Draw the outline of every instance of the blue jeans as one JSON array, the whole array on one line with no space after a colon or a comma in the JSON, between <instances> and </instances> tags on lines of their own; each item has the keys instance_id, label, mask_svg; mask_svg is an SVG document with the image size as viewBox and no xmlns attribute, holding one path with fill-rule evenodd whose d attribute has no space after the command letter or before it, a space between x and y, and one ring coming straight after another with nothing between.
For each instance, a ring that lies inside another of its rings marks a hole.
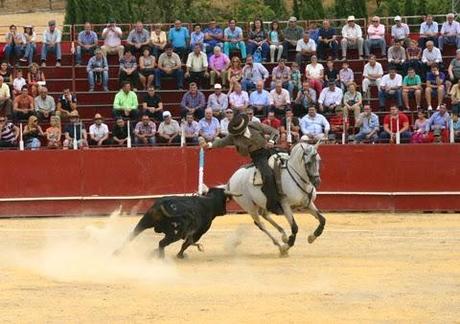
<instances>
[{"instance_id":1,"label":"blue jeans","mask_svg":"<svg viewBox=\"0 0 460 324\"><path fill-rule=\"evenodd\" d=\"M229 42L225 42L224 45L224 52L229 58L230 56L230 51L234 49L239 49L241 53L241 56L243 60L245 59L247 55L246 52L246 46L244 42L242 41L240 41L236 43Z\"/></svg>"},{"instance_id":2,"label":"blue jeans","mask_svg":"<svg viewBox=\"0 0 460 324\"><path fill-rule=\"evenodd\" d=\"M28 43L25 47L24 59L25 58L27 59L29 64L31 64L33 60L34 54L36 49L36 45L33 43Z\"/></svg>"},{"instance_id":3,"label":"blue jeans","mask_svg":"<svg viewBox=\"0 0 460 324\"><path fill-rule=\"evenodd\" d=\"M50 52L54 53L56 57L56 60L59 61L61 60L61 44L56 42L54 47L50 47L48 44L44 44L42 45L41 56L41 61L44 62L45 62L48 54Z\"/></svg>"},{"instance_id":4,"label":"blue jeans","mask_svg":"<svg viewBox=\"0 0 460 324\"><path fill-rule=\"evenodd\" d=\"M256 83L249 79L242 79L241 83L242 89L242 90L247 91L247 92L255 89L256 87Z\"/></svg>"},{"instance_id":5,"label":"blue jeans","mask_svg":"<svg viewBox=\"0 0 460 324\"><path fill-rule=\"evenodd\" d=\"M24 47L20 45L10 44L8 45L6 45L4 49L5 60L8 61L9 61L11 54L15 53L14 54L16 59L20 58L24 50Z\"/></svg>"},{"instance_id":6,"label":"blue jeans","mask_svg":"<svg viewBox=\"0 0 460 324\"><path fill-rule=\"evenodd\" d=\"M147 140L148 144L153 145L157 142L156 141L155 136L154 136L147 138ZM143 141L136 136L134 140L135 144L138 145L145 145Z\"/></svg>"},{"instance_id":7,"label":"blue jeans","mask_svg":"<svg viewBox=\"0 0 460 324\"><path fill-rule=\"evenodd\" d=\"M81 60L82 54L87 53L89 53L91 57L92 56L94 55L94 51L95 49L94 47L89 49L84 48L80 46L77 46L75 56L76 64L81 64Z\"/></svg>"},{"instance_id":8,"label":"blue jeans","mask_svg":"<svg viewBox=\"0 0 460 324\"><path fill-rule=\"evenodd\" d=\"M270 48L268 44L266 42L264 43L263 43L261 47L262 57L264 61L268 60ZM249 42L247 44L247 52L252 55L254 54L258 47L256 44Z\"/></svg>"},{"instance_id":9,"label":"blue jeans","mask_svg":"<svg viewBox=\"0 0 460 324\"><path fill-rule=\"evenodd\" d=\"M408 143L411 137L411 133L409 131L405 131L405 132L400 133L400 138L401 142L405 142ZM381 141L384 142L388 142L390 139L390 134L385 131L382 131L379 136Z\"/></svg>"},{"instance_id":10,"label":"blue jeans","mask_svg":"<svg viewBox=\"0 0 460 324\"><path fill-rule=\"evenodd\" d=\"M359 133L356 134L354 138L357 143L361 142L365 140L367 135L370 133L366 132L360 130ZM374 142L378 140L378 133L376 133L368 140Z\"/></svg>"},{"instance_id":11,"label":"blue jeans","mask_svg":"<svg viewBox=\"0 0 460 324\"><path fill-rule=\"evenodd\" d=\"M460 37L458 36L442 36L442 35L438 37L439 48L442 52L443 50L444 45L448 44L449 45L455 45L458 50L460 47Z\"/></svg>"},{"instance_id":12,"label":"blue jeans","mask_svg":"<svg viewBox=\"0 0 460 324\"><path fill-rule=\"evenodd\" d=\"M379 103L380 107L384 107L385 105L385 99L393 97L397 102L398 107L401 107L402 105L402 93L400 89L399 89L392 93L392 94L386 91L380 90L379 89L378 95L379 99Z\"/></svg>"},{"instance_id":13,"label":"blue jeans","mask_svg":"<svg viewBox=\"0 0 460 324\"><path fill-rule=\"evenodd\" d=\"M385 56L386 54L386 43L385 39L367 39L366 41L365 39L364 45L365 55L368 56L369 56L371 48L376 47L380 47L382 56Z\"/></svg>"},{"instance_id":14,"label":"blue jeans","mask_svg":"<svg viewBox=\"0 0 460 324\"><path fill-rule=\"evenodd\" d=\"M108 84L109 76L108 71L97 72L93 72L92 71L88 72L88 80L90 89L94 89L95 85L96 74L99 73L102 78L102 82L104 90L107 88L108 88Z\"/></svg>"},{"instance_id":15,"label":"blue jeans","mask_svg":"<svg viewBox=\"0 0 460 324\"><path fill-rule=\"evenodd\" d=\"M172 77L176 80L177 88L182 89L183 87L183 82L184 74L182 70L180 68L175 70L170 74L165 73L164 71L159 68L155 70L155 84L156 88L160 88L161 86L161 78L164 77L168 76Z\"/></svg>"},{"instance_id":16,"label":"blue jeans","mask_svg":"<svg viewBox=\"0 0 460 324\"><path fill-rule=\"evenodd\" d=\"M32 150L36 150L41 147L41 143L39 139L34 137L35 138L31 138L25 141L25 147L30 149Z\"/></svg>"}]
</instances>

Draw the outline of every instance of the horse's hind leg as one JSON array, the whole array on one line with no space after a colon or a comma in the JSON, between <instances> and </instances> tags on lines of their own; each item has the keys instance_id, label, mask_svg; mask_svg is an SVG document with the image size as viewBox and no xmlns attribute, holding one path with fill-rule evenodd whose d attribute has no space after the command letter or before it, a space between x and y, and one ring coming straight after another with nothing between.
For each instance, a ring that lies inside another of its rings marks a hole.
<instances>
[{"instance_id":1,"label":"horse's hind leg","mask_svg":"<svg viewBox=\"0 0 460 324\"><path fill-rule=\"evenodd\" d=\"M256 226L269 237L272 241L274 245L278 246L279 247L281 256L285 256L287 255L287 251L284 247L266 228L264 224L261 220L258 214L251 214L252 217Z\"/></svg>"},{"instance_id":2,"label":"horse's hind leg","mask_svg":"<svg viewBox=\"0 0 460 324\"><path fill-rule=\"evenodd\" d=\"M319 237L321 235L324 229L326 221L325 217L323 216L313 202L312 202L309 207L309 211L319 222L319 224L315 231L310 235L308 237L308 241L310 244L314 242L318 236Z\"/></svg>"},{"instance_id":3,"label":"horse's hind leg","mask_svg":"<svg viewBox=\"0 0 460 324\"><path fill-rule=\"evenodd\" d=\"M286 233L284 229L278 224L276 223L269 213L265 210L260 210L259 212L262 217L268 222L276 229L279 231L282 236L282 240L285 244L286 243L288 242L288 238Z\"/></svg>"}]
</instances>

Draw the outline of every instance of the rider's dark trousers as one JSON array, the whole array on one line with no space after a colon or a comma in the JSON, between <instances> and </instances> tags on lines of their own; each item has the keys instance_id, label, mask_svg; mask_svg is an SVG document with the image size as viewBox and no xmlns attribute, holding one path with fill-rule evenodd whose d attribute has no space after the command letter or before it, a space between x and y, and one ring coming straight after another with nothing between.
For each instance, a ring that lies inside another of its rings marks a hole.
<instances>
[{"instance_id":1,"label":"rider's dark trousers","mask_svg":"<svg viewBox=\"0 0 460 324\"><path fill-rule=\"evenodd\" d=\"M272 206L275 206L279 203L280 199L277 189L273 170L269 167L268 162L269 157L271 156L271 152L267 149L260 149L249 154L255 166L260 172L263 180L262 191L265 195L267 199L267 209L271 209Z\"/></svg>"}]
</instances>

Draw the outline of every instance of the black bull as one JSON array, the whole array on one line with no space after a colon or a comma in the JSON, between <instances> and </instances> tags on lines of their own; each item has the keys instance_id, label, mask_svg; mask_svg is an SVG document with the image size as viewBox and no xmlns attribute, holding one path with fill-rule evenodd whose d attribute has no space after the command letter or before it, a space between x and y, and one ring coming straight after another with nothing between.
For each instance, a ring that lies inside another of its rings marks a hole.
<instances>
[{"instance_id":1,"label":"black bull","mask_svg":"<svg viewBox=\"0 0 460 324\"><path fill-rule=\"evenodd\" d=\"M184 251L191 245L195 245L199 247L197 243L204 233L208 231L215 217L226 214L226 201L227 197L223 188L212 188L203 196L193 196L189 197L179 196L168 196L157 199L153 206L145 213L129 236L125 244L131 241L147 228L154 228L155 232L165 234L164 238L160 240L158 250L159 257L164 257L164 250L166 246L181 239L185 240L177 256L182 259L184 256ZM119 254L122 248L115 251L115 254Z\"/></svg>"}]
</instances>

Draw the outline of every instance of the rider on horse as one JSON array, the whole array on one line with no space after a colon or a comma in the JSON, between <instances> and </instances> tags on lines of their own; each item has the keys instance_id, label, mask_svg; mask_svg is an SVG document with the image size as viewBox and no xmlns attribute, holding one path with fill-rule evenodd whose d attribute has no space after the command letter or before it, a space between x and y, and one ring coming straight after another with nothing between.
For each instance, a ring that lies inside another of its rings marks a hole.
<instances>
[{"instance_id":1,"label":"rider on horse","mask_svg":"<svg viewBox=\"0 0 460 324\"><path fill-rule=\"evenodd\" d=\"M280 197L276 185L274 173L268 164L268 160L272 153L272 149L279 136L279 132L275 129L267 125L256 122L250 122L247 114L238 114L228 123L228 135L221 139L217 139L210 143L206 143L203 137L198 139L202 147L215 148L231 145L235 146L240 155L251 157L252 161L261 174L263 182L262 191L265 195L267 199L266 209L275 214L283 214L283 210L280 203ZM266 135L269 137L267 141Z\"/></svg>"}]
</instances>

